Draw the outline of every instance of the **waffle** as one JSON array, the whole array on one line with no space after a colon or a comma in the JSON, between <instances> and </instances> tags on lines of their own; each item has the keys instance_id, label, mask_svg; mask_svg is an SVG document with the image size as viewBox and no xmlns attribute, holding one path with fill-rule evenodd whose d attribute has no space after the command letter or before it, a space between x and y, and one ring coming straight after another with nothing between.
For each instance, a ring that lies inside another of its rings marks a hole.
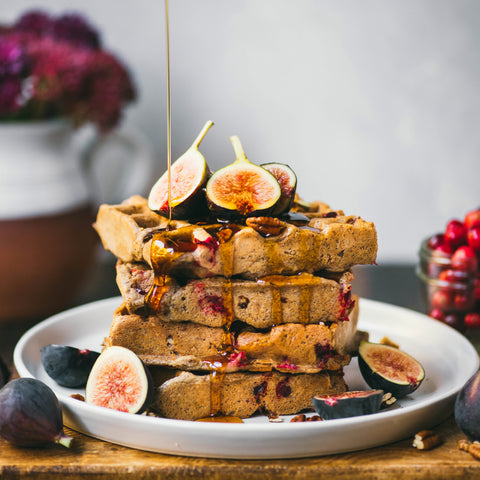
<instances>
[{"instance_id":1,"label":"waffle","mask_svg":"<svg viewBox=\"0 0 480 480\"><path fill-rule=\"evenodd\" d=\"M299 374L295 375L276 372L264 373L253 373L247 372L227 373L221 376L221 381L216 385L217 380L211 375L200 375L189 372L178 372L178 375L165 381L160 380L151 409L159 416L185 420L195 420L210 416L213 390L219 395L219 414L247 418L258 412L272 416L294 414L306 409L312 409L312 397L316 395L339 394L347 391L342 372L331 372L326 371L316 374Z\"/></svg>"},{"instance_id":2,"label":"waffle","mask_svg":"<svg viewBox=\"0 0 480 480\"><path fill-rule=\"evenodd\" d=\"M312 273L320 271L344 272L356 264L370 264L375 262L377 250L376 230L373 223L365 221L357 216L334 215L325 217L324 211L332 212L323 204L318 204L317 212L305 212L310 219L308 226L299 226L271 218L250 219L249 225L230 230L220 225L210 227L197 225L190 225L186 222L176 221L172 222L173 231L164 232L168 220L149 210L146 199L135 195L119 205L101 205L94 225L105 248L124 262L145 262L154 267L155 259L152 255L152 242L157 231L166 240L189 242L195 248L181 254L171 262L169 270L170 275L191 278L203 278L213 276L239 276L246 279L255 279L269 275L294 275L301 272Z\"/></svg>"},{"instance_id":3,"label":"waffle","mask_svg":"<svg viewBox=\"0 0 480 480\"><path fill-rule=\"evenodd\" d=\"M350 271L342 274L332 274L328 277L320 277L305 273L290 277L278 276L265 277L256 281L237 279L228 280L223 277L215 277L179 282L172 278L168 290L163 296L156 313L161 320L174 322L189 321L213 327L223 326L227 321L226 310L230 310L233 318L256 328L265 328L290 322L301 323L335 322L346 319L352 307L351 294L351 284L353 277ZM117 273L117 284L129 313L145 313L145 298L153 283L153 271L145 264L118 262L116 269Z\"/></svg>"},{"instance_id":4,"label":"waffle","mask_svg":"<svg viewBox=\"0 0 480 480\"><path fill-rule=\"evenodd\" d=\"M358 338L356 334L358 315L358 308L354 309L347 321L328 324L310 324L288 323L275 326L267 331L257 331L241 323L234 324L227 335L223 327L211 327L188 322L164 322L156 316L143 316L127 313L123 305L115 312L109 335L105 340L105 346L120 346L130 349L138 355L146 365L157 365L184 370L211 370L214 362L220 360L225 363L225 371L230 372L241 370L264 372L274 370L295 373L314 373L324 370L339 370L350 362L350 354L358 350ZM232 353L219 357L227 346L231 347Z\"/></svg>"},{"instance_id":5,"label":"waffle","mask_svg":"<svg viewBox=\"0 0 480 480\"><path fill-rule=\"evenodd\" d=\"M368 335L357 331L358 299L351 296L352 265L375 263L377 249L375 225L356 216L348 216L320 202L311 203L301 216L289 215L286 221L269 217L249 218L241 225L200 222L193 225L183 221L173 221L167 231L167 219L150 210L144 197L135 196L118 205L101 205L94 225L105 248L117 257L117 283L124 301L115 313L105 345L121 345L135 352L149 367L155 379L156 391L152 411L167 418L194 420L214 414L230 415L245 418L259 412L275 415L296 413L312 407L311 399L314 395L343 393L346 389L342 369L356 353L360 339ZM152 303L145 300L148 292L155 292Z\"/></svg>"}]
</instances>

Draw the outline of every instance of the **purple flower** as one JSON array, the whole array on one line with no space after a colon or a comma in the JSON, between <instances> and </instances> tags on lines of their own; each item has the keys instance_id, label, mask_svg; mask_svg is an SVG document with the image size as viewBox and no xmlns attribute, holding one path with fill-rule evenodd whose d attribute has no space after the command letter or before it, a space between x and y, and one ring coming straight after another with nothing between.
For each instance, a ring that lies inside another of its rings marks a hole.
<instances>
[{"instance_id":1,"label":"purple flower","mask_svg":"<svg viewBox=\"0 0 480 480\"><path fill-rule=\"evenodd\" d=\"M21 80L17 78L10 77L8 78L0 79L0 114L10 113L14 113L21 109L21 95L22 85Z\"/></svg>"},{"instance_id":2,"label":"purple flower","mask_svg":"<svg viewBox=\"0 0 480 480\"><path fill-rule=\"evenodd\" d=\"M14 75L12 76L20 75L26 67L26 58L23 50L20 44L8 38L0 38L0 77L8 75Z\"/></svg>"},{"instance_id":3,"label":"purple flower","mask_svg":"<svg viewBox=\"0 0 480 480\"><path fill-rule=\"evenodd\" d=\"M55 38L67 41L78 46L93 49L98 49L100 46L100 38L98 32L89 25L82 16L72 13L61 16L55 19L52 25L52 33Z\"/></svg>"},{"instance_id":4,"label":"purple flower","mask_svg":"<svg viewBox=\"0 0 480 480\"><path fill-rule=\"evenodd\" d=\"M51 23L52 21L49 15L45 12L41 10L33 10L21 16L14 25L14 28L19 31L23 31L35 34L39 36L48 33L51 27Z\"/></svg>"},{"instance_id":5,"label":"purple flower","mask_svg":"<svg viewBox=\"0 0 480 480\"><path fill-rule=\"evenodd\" d=\"M136 92L128 71L113 55L101 49L99 34L80 15L72 13L53 18L38 9L25 14L12 26L0 26L0 117L4 119L38 119L62 116L69 117L77 126L91 121L103 132L110 130L120 121L123 108L136 97Z\"/></svg>"}]
</instances>

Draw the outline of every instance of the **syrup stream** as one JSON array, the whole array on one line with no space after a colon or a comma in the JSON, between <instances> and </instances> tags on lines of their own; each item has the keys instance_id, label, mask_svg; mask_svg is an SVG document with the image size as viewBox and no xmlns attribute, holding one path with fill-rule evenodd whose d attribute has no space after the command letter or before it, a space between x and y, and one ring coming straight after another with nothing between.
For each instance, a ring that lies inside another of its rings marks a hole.
<instances>
[{"instance_id":1,"label":"syrup stream","mask_svg":"<svg viewBox=\"0 0 480 480\"><path fill-rule=\"evenodd\" d=\"M170 230L171 216L171 199L172 195L171 188L171 99L170 76L170 55L169 32L169 4L168 0L165 0L165 19L166 41L166 76L167 98L166 104L167 114L167 167L168 189L168 217L167 230Z\"/></svg>"},{"instance_id":2,"label":"syrup stream","mask_svg":"<svg viewBox=\"0 0 480 480\"><path fill-rule=\"evenodd\" d=\"M169 277L168 275L169 269L176 256L189 249L185 247L189 242L171 243L167 241L163 242L160 239L152 243L152 247L159 243L157 246L158 252L151 257L157 263L154 284L147 297L147 304L154 310L158 310L162 296L168 289ZM166 57L166 76L167 98L166 102L167 116L167 167L168 189L168 221L166 231L171 230L172 210L171 201L172 197L171 176L171 98L170 75L170 53L169 30L169 1L165 0ZM227 360L221 357L221 367L212 368L210 373L211 389L211 416L200 421L237 422L242 422L242 420L236 417L224 416L219 416L221 405L221 387ZM226 332L225 339L225 351L223 357L232 349L229 332ZM229 325L231 322L231 313L229 316Z\"/></svg>"}]
</instances>

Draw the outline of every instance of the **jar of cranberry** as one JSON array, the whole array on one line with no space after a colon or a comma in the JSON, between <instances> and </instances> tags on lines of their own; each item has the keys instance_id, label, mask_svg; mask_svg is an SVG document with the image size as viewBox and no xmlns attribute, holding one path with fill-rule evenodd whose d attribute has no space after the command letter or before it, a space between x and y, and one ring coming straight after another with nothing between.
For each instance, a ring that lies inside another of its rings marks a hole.
<instances>
[{"instance_id":1,"label":"jar of cranberry","mask_svg":"<svg viewBox=\"0 0 480 480\"><path fill-rule=\"evenodd\" d=\"M467 213L464 221L452 220L448 223L444 232L432 236L422 241L419 253L419 263L417 269L417 275L420 280L426 311L428 315L451 326L464 333L469 337L478 337L480 333L480 273L479 269L480 247L480 209Z\"/></svg>"}]
</instances>

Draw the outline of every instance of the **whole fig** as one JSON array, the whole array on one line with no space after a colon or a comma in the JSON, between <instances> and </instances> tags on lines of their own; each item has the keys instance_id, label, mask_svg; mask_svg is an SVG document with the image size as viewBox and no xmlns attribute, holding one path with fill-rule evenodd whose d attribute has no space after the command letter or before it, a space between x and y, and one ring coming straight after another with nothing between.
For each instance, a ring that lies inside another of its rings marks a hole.
<instances>
[{"instance_id":1,"label":"whole fig","mask_svg":"<svg viewBox=\"0 0 480 480\"><path fill-rule=\"evenodd\" d=\"M456 398L454 412L455 421L464 434L472 440L480 440L480 370L468 380L459 392Z\"/></svg>"},{"instance_id":2,"label":"whole fig","mask_svg":"<svg viewBox=\"0 0 480 480\"><path fill-rule=\"evenodd\" d=\"M62 412L57 398L52 390L45 384L38 380L30 378L19 378L7 383L0 391L0 436L14 445L28 447L37 447L46 445L50 443L60 443L68 448L73 438L66 435L63 430L63 423Z\"/></svg>"},{"instance_id":3,"label":"whole fig","mask_svg":"<svg viewBox=\"0 0 480 480\"><path fill-rule=\"evenodd\" d=\"M68 388L84 387L86 383L91 370L100 353L85 349L79 349L75 347L51 344L41 348L41 358L42 364L47 374L60 385Z\"/></svg>"}]
</instances>

